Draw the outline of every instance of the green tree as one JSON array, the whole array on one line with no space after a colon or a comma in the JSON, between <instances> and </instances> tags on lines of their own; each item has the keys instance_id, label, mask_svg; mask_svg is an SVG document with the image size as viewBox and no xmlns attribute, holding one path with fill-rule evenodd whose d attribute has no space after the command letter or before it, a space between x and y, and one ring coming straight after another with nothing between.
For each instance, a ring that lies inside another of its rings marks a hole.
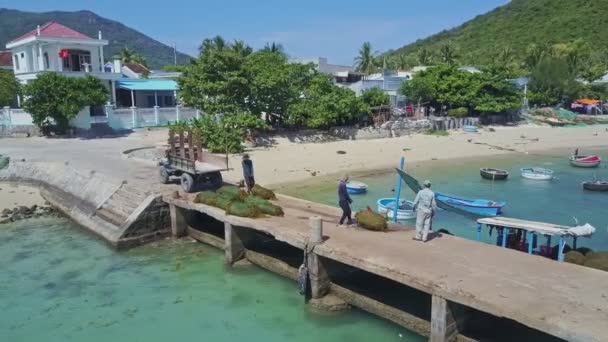
<instances>
[{"instance_id":1,"label":"green tree","mask_svg":"<svg viewBox=\"0 0 608 342\"><path fill-rule=\"evenodd\" d=\"M543 59L546 55L546 54L549 49L548 47L543 45L537 44L532 44L527 47L525 55L524 62L525 66L530 70L534 69Z\"/></svg>"},{"instance_id":2,"label":"green tree","mask_svg":"<svg viewBox=\"0 0 608 342\"><path fill-rule=\"evenodd\" d=\"M369 74L374 72L377 70L376 59L376 55L378 54L373 51L372 46L370 42L365 42L359 50L358 55L355 59L355 67L357 71Z\"/></svg>"},{"instance_id":3,"label":"green tree","mask_svg":"<svg viewBox=\"0 0 608 342\"><path fill-rule=\"evenodd\" d=\"M391 66L394 69L403 70L407 70L411 68L414 64L414 63L413 59L408 56L404 54L398 54L390 58L389 58Z\"/></svg>"},{"instance_id":4,"label":"green tree","mask_svg":"<svg viewBox=\"0 0 608 342\"><path fill-rule=\"evenodd\" d=\"M101 82L96 78L91 76L87 76L83 78L71 78L60 75L56 73L45 73L40 75L35 79L24 87L25 100L23 104L24 109L32 115L34 124L40 127L49 122L49 118L53 120L61 133L69 126L69 121L77 116L80 111L86 106L95 106L103 104L107 99L108 94L107 90Z\"/></svg>"},{"instance_id":5,"label":"green tree","mask_svg":"<svg viewBox=\"0 0 608 342\"><path fill-rule=\"evenodd\" d=\"M20 84L14 76L12 72L3 70L0 70L0 108L2 107L11 105L17 96L20 92L21 88Z\"/></svg>"},{"instance_id":6,"label":"green tree","mask_svg":"<svg viewBox=\"0 0 608 342\"><path fill-rule=\"evenodd\" d=\"M502 72L491 69L487 69L483 73L475 74L470 76L473 83L475 93L472 100L472 105L475 110L484 113L504 113L518 108L521 103L521 96L514 85L508 81L506 75Z\"/></svg>"},{"instance_id":7,"label":"green tree","mask_svg":"<svg viewBox=\"0 0 608 342\"><path fill-rule=\"evenodd\" d=\"M193 119L191 125L192 127L200 130L201 134L201 143L203 147L209 150L213 153L239 153L243 151L243 142L249 129L266 129L267 127L260 118L247 112L238 112L230 115L218 116L205 115L198 119ZM171 129L182 129L183 123L175 123Z\"/></svg>"},{"instance_id":8,"label":"green tree","mask_svg":"<svg viewBox=\"0 0 608 342\"><path fill-rule=\"evenodd\" d=\"M546 57L531 71L529 87L530 92L529 96L530 102L538 105L549 106L573 100L577 95L581 88L581 84L576 81L576 76L572 71L567 62L562 59L554 57Z\"/></svg>"},{"instance_id":9,"label":"green tree","mask_svg":"<svg viewBox=\"0 0 608 342\"><path fill-rule=\"evenodd\" d=\"M445 64L450 65L455 65L457 62L457 57L458 59L456 48L452 42L450 41L447 42L440 46L439 53L440 61Z\"/></svg>"},{"instance_id":10,"label":"green tree","mask_svg":"<svg viewBox=\"0 0 608 342\"><path fill-rule=\"evenodd\" d=\"M433 62L432 61L433 57L431 52L426 48L422 48L418 50L416 57L418 65L423 66L427 66L432 64Z\"/></svg>"},{"instance_id":11,"label":"green tree","mask_svg":"<svg viewBox=\"0 0 608 342\"><path fill-rule=\"evenodd\" d=\"M286 56L283 45L278 43L273 42L271 43L266 43L262 51L267 52L279 53L280 54Z\"/></svg>"},{"instance_id":12,"label":"green tree","mask_svg":"<svg viewBox=\"0 0 608 342\"><path fill-rule=\"evenodd\" d=\"M381 89L377 87L373 87L373 88L366 90L362 93L361 98L364 104L371 108L372 107L376 107L385 105L389 105L390 101L390 97Z\"/></svg>"},{"instance_id":13,"label":"green tree","mask_svg":"<svg viewBox=\"0 0 608 342\"><path fill-rule=\"evenodd\" d=\"M119 51L119 56L118 56L122 63L131 63L132 61L133 56L134 52L127 47L125 47Z\"/></svg>"},{"instance_id":14,"label":"green tree","mask_svg":"<svg viewBox=\"0 0 608 342\"><path fill-rule=\"evenodd\" d=\"M244 67L247 57L251 52L251 48L241 42L229 43L218 36L212 39L205 39L201 45L199 56L192 64L186 67L182 75L178 80L181 98L187 104L199 109L208 114L226 114L239 112L247 109L247 99L250 93L248 76Z\"/></svg>"},{"instance_id":15,"label":"green tree","mask_svg":"<svg viewBox=\"0 0 608 342\"><path fill-rule=\"evenodd\" d=\"M366 110L365 106L360 99L356 97L355 93L350 90L336 86L332 81L330 75L318 74L313 77L308 85L303 92L303 99L289 107L289 113L288 122L293 126L299 127L322 128L328 128L335 125L341 125L355 122Z\"/></svg>"}]
</instances>

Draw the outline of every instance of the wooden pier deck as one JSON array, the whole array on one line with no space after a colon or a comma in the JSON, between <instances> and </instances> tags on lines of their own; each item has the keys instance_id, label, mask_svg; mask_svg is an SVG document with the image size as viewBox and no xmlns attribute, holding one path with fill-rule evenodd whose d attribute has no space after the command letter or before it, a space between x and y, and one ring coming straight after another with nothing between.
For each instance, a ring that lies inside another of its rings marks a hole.
<instances>
[{"instance_id":1,"label":"wooden pier deck","mask_svg":"<svg viewBox=\"0 0 608 342\"><path fill-rule=\"evenodd\" d=\"M339 209L315 203L283 196L279 197L279 204L284 208L285 216L253 219L225 215L223 210L192 202L192 195L188 198L177 198L167 195L162 198L173 207L199 211L230 225L249 228L272 235L279 240L301 249L305 247L309 234L309 218L313 216L323 217L323 231L327 241L315 247L316 254L369 272L433 295L433 321L436 314L436 302L446 307L446 303L453 302L499 317L504 317L545 333L569 341L608 341L608 273L566 263L560 263L544 258L447 235L440 236L426 243L412 241L413 231L404 227L385 233L372 232L354 228L338 227L336 221L340 213ZM435 321L430 324L435 329Z\"/></svg>"}]
</instances>

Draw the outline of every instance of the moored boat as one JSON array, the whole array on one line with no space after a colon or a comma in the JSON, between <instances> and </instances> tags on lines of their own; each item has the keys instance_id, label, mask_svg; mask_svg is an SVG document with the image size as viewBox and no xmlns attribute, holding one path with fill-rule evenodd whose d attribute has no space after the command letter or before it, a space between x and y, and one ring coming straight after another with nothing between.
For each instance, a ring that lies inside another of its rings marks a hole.
<instances>
[{"instance_id":1,"label":"moored boat","mask_svg":"<svg viewBox=\"0 0 608 342\"><path fill-rule=\"evenodd\" d=\"M487 216L495 216L502 213L502 208L507 204L504 202L496 202L491 200L481 199L466 199L440 193L436 193L436 199L441 202L447 205L463 211L478 215Z\"/></svg>"},{"instance_id":2,"label":"moored boat","mask_svg":"<svg viewBox=\"0 0 608 342\"><path fill-rule=\"evenodd\" d=\"M521 171L521 176L524 178L534 180L549 180L553 179L553 175L554 173L552 170L543 168L536 167L532 167L530 168L522 168Z\"/></svg>"},{"instance_id":3,"label":"moored boat","mask_svg":"<svg viewBox=\"0 0 608 342\"><path fill-rule=\"evenodd\" d=\"M608 191L608 181L606 180L597 180L593 181L587 181L582 183L584 189L590 191Z\"/></svg>"},{"instance_id":4,"label":"moored boat","mask_svg":"<svg viewBox=\"0 0 608 342\"><path fill-rule=\"evenodd\" d=\"M510 173L504 170L489 168L482 168L481 167L480 172L481 177L490 180L506 180Z\"/></svg>"},{"instance_id":5,"label":"moored boat","mask_svg":"<svg viewBox=\"0 0 608 342\"><path fill-rule=\"evenodd\" d=\"M350 194L362 194L367 192L368 187L365 183L357 181L350 181L346 183L347 192Z\"/></svg>"},{"instance_id":6,"label":"moored boat","mask_svg":"<svg viewBox=\"0 0 608 342\"><path fill-rule=\"evenodd\" d=\"M415 218L416 214L415 214L412 201L400 200L399 205L397 212L397 220L407 220ZM377 200L377 210L379 214L386 215L390 218L394 216L395 198L383 198Z\"/></svg>"},{"instance_id":7,"label":"moored boat","mask_svg":"<svg viewBox=\"0 0 608 342\"><path fill-rule=\"evenodd\" d=\"M600 157L595 155L589 156L580 156L574 155L569 158L570 162L571 165L576 167L587 168L594 168L600 165L601 161Z\"/></svg>"},{"instance_id":8,"label":"moored boat","mask_svg":"<svg viewBox=\"0 0 608 342\"><path fill-rule=\"evenodd\" d=\"M477 133L478 131L478 127L473 125L464 125L462 129L463 129L464 132L471 133Z\"/></svg>"}]
</instances>

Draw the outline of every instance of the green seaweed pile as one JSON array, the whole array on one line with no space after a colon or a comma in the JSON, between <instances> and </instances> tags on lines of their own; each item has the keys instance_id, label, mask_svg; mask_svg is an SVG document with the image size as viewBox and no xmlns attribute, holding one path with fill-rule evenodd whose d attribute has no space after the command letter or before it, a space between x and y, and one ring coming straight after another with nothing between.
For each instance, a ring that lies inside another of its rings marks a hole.
<instances>
[{"instance_id":1,"label":"green seaweed pile","mask_svg":"<svg viewBox=\"0 0 608 342\"><path fill-rule=\"evenodd\" d=\"M263 217L263 215L280 216L284 215L283 209L264 198L258 195L253 190L251 195L237 187L229 185L222 187L215 192L211 191L206 191L198 193L194 202L216 207L225 210L226 214L235 216L253 218ZM260 186L260 190L269 191L276 200L276 198L273 192ZM266 195L270 194L267 191Z\"/></svg>"},{"instance_id":2,"label":"green seaweed pile","mask_svg":"<svg viewBox=\"0 0 608 342\"><path fill-rule=\"evenodd\" d=\"M359 212L354 216L358 226L371 231L378 231L382 232L386 231L388 227L386 218L382 215L368 210L364 210Z\"/></svg>"},{"instance_id":3,"label":"green seaweed pile","mask_svg":"<svg viewBox=\"0 0 608 342\"><path fill-rule=\"evenodd\" d=\"M608 271L608 251L600 252L595 252L589 249L583 247L576 250L570 251L565 254L565 261L571 263L605 271Z\"/></svg>"},{"instance_id":4,"label":"green seaweed pile","mask_svg":"<svg viewBox=\"0 0 608 342\"><path fill-rule=\"evenodd\" d=\"M263 187L257 184L255 184L251 191L253 195L254 195L263 199L268 200L275 200L277 199L275 193L271 190Z\"/></svg>"}]
</instances>

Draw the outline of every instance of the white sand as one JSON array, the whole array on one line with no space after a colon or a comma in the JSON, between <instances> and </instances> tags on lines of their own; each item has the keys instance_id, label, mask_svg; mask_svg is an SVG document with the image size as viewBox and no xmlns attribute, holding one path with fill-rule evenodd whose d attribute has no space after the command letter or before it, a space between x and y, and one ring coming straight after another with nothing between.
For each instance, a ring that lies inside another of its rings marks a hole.
<instances>
[{"instance_id":1,"label":"white sand","mask_svg":"<svg viewBox=\"0 0 608 342\"><path fill-rule=\"evenodd\" d=\"M277 145L267 148L255 148L248 152L254 162L256 181L266 185L272 185L309 180L314 172L318 176L336 175L348 172L385 169L395 166L403 155L409 163L431 160L442 160L455 158L491 156L508 153L524 153L555 149L574 149L579 146L581 154L585 153L585 148L595 147L594 153L605 155L608 149L608 125L597 125L580 128L555 128L532 125L516 127L494 127L495 132L483 131L476 134L467 134L463 132L452 132L449 136L440 137L417 134L398 138L373 140L341 141L322 143L294 143L285 138L276 138ZM224 177L233 182L242 178L239 156L232 156L230 166L235 168ZM497 146L515 151L500 150L492 146ZM341 150L347 154L337 154Z\"/></svg>"},{"instance_id":2,"label":"white sand","mask_svg":"<svg viewBox=\"0 0 608 342\"><path fill-rule=\"evenodd\" d=\"M7 183L0 183L0 212L5 209L12 209L18 206L26 206L30 207L34 205L44 206L45 201L41 196L38 188L26 185Z\"/></svg>"}]
</instances>

